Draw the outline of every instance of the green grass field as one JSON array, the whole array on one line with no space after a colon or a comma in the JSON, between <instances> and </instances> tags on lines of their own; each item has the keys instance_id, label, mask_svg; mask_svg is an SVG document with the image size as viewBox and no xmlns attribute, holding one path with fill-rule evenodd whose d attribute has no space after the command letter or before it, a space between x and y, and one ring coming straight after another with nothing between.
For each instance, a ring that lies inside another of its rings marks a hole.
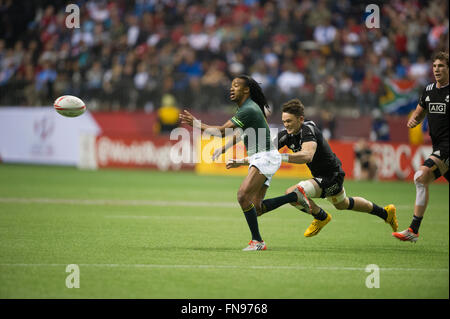
<instances>
[{"instance_id":1,"label":"green grass field","mask_svg":"<svg viewBox=\"0 0 450 319\"><path fill-rule=\"evenodd\" d=\"M312 218L287 205L259 218L261 233L268 246L268 251L241 252L251 237L244 217L237 204L236 193L243 177L208 177L186 172L170 173L122 170L81 171L74 168L1 164L0 169L0 298L231 298L265 299L270 298L449 298L449 205L448 184L433 184L430 188L430 203L420 230L420 238L417 244L401 242L391 236L391 228L378 217L350 211L336 211L325 199L316 201L333 215L333 219L317 237L306 238L302 235ZM394 182L345 182L347 195L364 197L381 205L395 203L401 231L410 225L416 189L412 183ZM278 196L298 180L275 177L266 197ZM66 267L69 263L78 265L80 272L80 288L66 288ZM366 279L371 273L365 271L366 265L375 264L380 267L380 288L366 288Z\"/></svg>"}]
</instances>

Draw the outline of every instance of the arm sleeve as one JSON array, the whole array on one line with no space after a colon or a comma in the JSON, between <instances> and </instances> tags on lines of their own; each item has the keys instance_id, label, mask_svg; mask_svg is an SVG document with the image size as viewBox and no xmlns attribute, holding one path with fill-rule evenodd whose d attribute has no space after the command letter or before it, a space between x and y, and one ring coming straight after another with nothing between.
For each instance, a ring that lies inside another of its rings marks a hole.
<instances>
[{"instance_id":1,"label":"arm sleeve","mask_svg":"<svg viewBox=\"0 0 450 319\"><path fill-rule=\"evenodd\" d=\"M426 100L425 102L426 94L426 89L423 89L421 96L419 97L418 106L419 104L422 108L426 108Z\"/></svg>"},{"instance_id":2,"label":"arm sleeve","mask_svg":"<svg viewBox=\"0 0 450 319\"><path fill-rule=\"evenodd\" d=\"M251 110L247 109L245 110L239 109L237 113L231 119L232 122L239 127L243 129L249 126L252 117Z\"/></svg>"},{"instance_id":3,"label":"arm sleeve","mask_svg":"<svg viewBox=\"0 0 450 319\"><path fill-rule=\"evenodd\" d=\"M303 130L303 134L302 141L305 142L313 141L317 143L317 140L316 133L312 127L308 125L304 125Z\"/></svg>"},{"instance_id":4,"label":"arm sleeve","mask_svg":"<svg viewBox=\"0 0 450 319\"><path fill-rule=\"evenodd\" d=\"M280 149L286 145L287 145L287 132L288 131L284 130L279 132L278 133L276 138L274 138L274 145L279 149Z\"/></svg>"}]
</instances>

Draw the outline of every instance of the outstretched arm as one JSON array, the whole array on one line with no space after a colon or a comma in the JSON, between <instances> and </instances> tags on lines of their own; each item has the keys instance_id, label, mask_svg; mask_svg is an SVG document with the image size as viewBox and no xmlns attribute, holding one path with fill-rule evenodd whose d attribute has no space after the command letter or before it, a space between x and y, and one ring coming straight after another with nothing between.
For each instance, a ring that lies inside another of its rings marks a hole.
<instances>
[{"instance_id":1,"label":"outstretched arm","mask_svg":"<svg viewBox=\"0 0 450 319\"><path fill-rule=\"evenodd\" d=\"M243 165L249 165L248 157L246 157L242 159L229 159L226 164L226 167L227 169L239 167Z\"/></svg>"},{"instance_id":2,"label":"outstretched arm","mask_svg":"<svg viewBox=\"0 0 450 319\"><path fill-rule=\"evenodd\" d=\"M200 128L202 132L206 132L206 133L214 136L225 137L225 130L228 128L236 128L235 124L229 120L223 125L221 126L214 126L208 125L195 118L193 115L186 110L184 110L183 113L180 113L179 118L181 119L181 123L184 124L191 125L189 126Z\"/></svg>"},{"instance_id":3,"label":"outstretched arm","mask_svg":"<svg viewBox=\"0 0 450 319\"><path fill-rule=\"evenodd\" d=\"M228 142L224 146L220 148L215 150L213 154L212 159L214 161L218 158L230 148L241 141L241 136L237 131L237 133L233 135L232 139Z\"/></svg>"},{"instance_id":4,"label":"outstretched arm","mask_svg":"<svg viewBox=\"0 0 450 319\"><path fill-rule=\"evenodd\" d=\"M308 142L306 142L302 144L302 150L298 152L291 154L290 154L285 153L281 154L283 162L295 163L300 164L310 163L312 160L314 156L317 147L317 143L312 141Z\"/></svg>"}]
</instances>

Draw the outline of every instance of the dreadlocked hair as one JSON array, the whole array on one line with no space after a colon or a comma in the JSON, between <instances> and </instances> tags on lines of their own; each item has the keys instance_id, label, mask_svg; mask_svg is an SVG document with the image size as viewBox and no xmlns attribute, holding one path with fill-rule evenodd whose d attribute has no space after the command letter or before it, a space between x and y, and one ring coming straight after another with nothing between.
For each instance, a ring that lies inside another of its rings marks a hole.
<instances>
[{"instance_id":1,"label":"dreadlocked hair","mask_svg":"<svg viewBox=\"0 0 450 319\"><path fill-rule=\"evenodd\" d=\"M236 77L245 80L246 86L248 86L250 90L250 97L254 102L258 104L265 118L267 118L267 113L269 113L269 108L267 100L259 84L251 77L247 75L240 75Z\"/></svg>"}]
</instances>

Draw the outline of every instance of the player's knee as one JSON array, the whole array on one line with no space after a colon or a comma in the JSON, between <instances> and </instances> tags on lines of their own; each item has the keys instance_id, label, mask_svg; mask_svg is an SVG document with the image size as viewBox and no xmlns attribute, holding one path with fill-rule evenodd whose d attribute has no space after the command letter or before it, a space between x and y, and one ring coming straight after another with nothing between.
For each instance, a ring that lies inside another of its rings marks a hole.
<instances>
[{"instance_id":1,"label":"player's knee","mask_svg":"<svg viewBox=\"0 0 450 319\"><path fill-rule=\"evenodd\" d=\"M285 194L289 194L289 193L293 192L296 186L292 186L290 187L285 190Z\"/></svg>"},{"instance_id":2,"label":"player's knee","mask_svg":"<svg viewBox=\"0 0 450 319\"><path fill-rule=\"evenodd\" d=\"M254 205L256 211L258 216L260 216L263 212L263 211L262 207L261 202L253 201Z\"/></svg>"},{"instance_id":3,"label":"player's knee","mask_svg":"<svg viewBox=\"0 0 450 319\"><path fill-rule=\"evenodd\" d=\"M414 182L417 188L418 187L424 187L429 183L430 175L431 173L429 169L421 169L417 171L416 170L414 177Z\"/></svg>"},{"instance_id":4,"label":"player's knee","mask_svg":"<svg viewBox=\"0 0 450 319\"><path fill-rule=\"evenodd\" d=\"M339 210L344 210L348 209L348 203L345 202L347 201L344 201L334 204L334 207Z\"/></svg>"},{"instance_id":5,"label":"player's knee","mask_svg":"<svg viewBox=\"0 0 450 319\"><path fill-rule=\"evenodd\" d=\"M327 199L335 208L339 210L343 210L352 209L353 203L354 203L352 198L347 197L345 190L344 188L340 193L334 196L328 197L327 198Z\"/></svg>"},{"instance_id":6,"label":"player's knee","mask_svg":"<svg viewBox=\"0 0 450 319\"><path fill-rule=\"evenodd\" d=\"M244 190L240 189L237 194L237 198L238 202L242 205L242 204L246 205L245 204L250 201L251 197L249 193Z\"/></svg>"},{"instance_id":7,"label":"player's knee","mask_svg":"<svg viewBox=\"0 0 450 319\"><path fill-rule=\"evenodd\" d=\"M416 200L415 204L418 206L426 206L427 198L427 185L423 183L422 182L422 181L426 181L426 177L422 177L426 174L426 171L420 170L419 170L415 173L414 177L414 181L416 188Z\"/></svg>"}]
</instances>

